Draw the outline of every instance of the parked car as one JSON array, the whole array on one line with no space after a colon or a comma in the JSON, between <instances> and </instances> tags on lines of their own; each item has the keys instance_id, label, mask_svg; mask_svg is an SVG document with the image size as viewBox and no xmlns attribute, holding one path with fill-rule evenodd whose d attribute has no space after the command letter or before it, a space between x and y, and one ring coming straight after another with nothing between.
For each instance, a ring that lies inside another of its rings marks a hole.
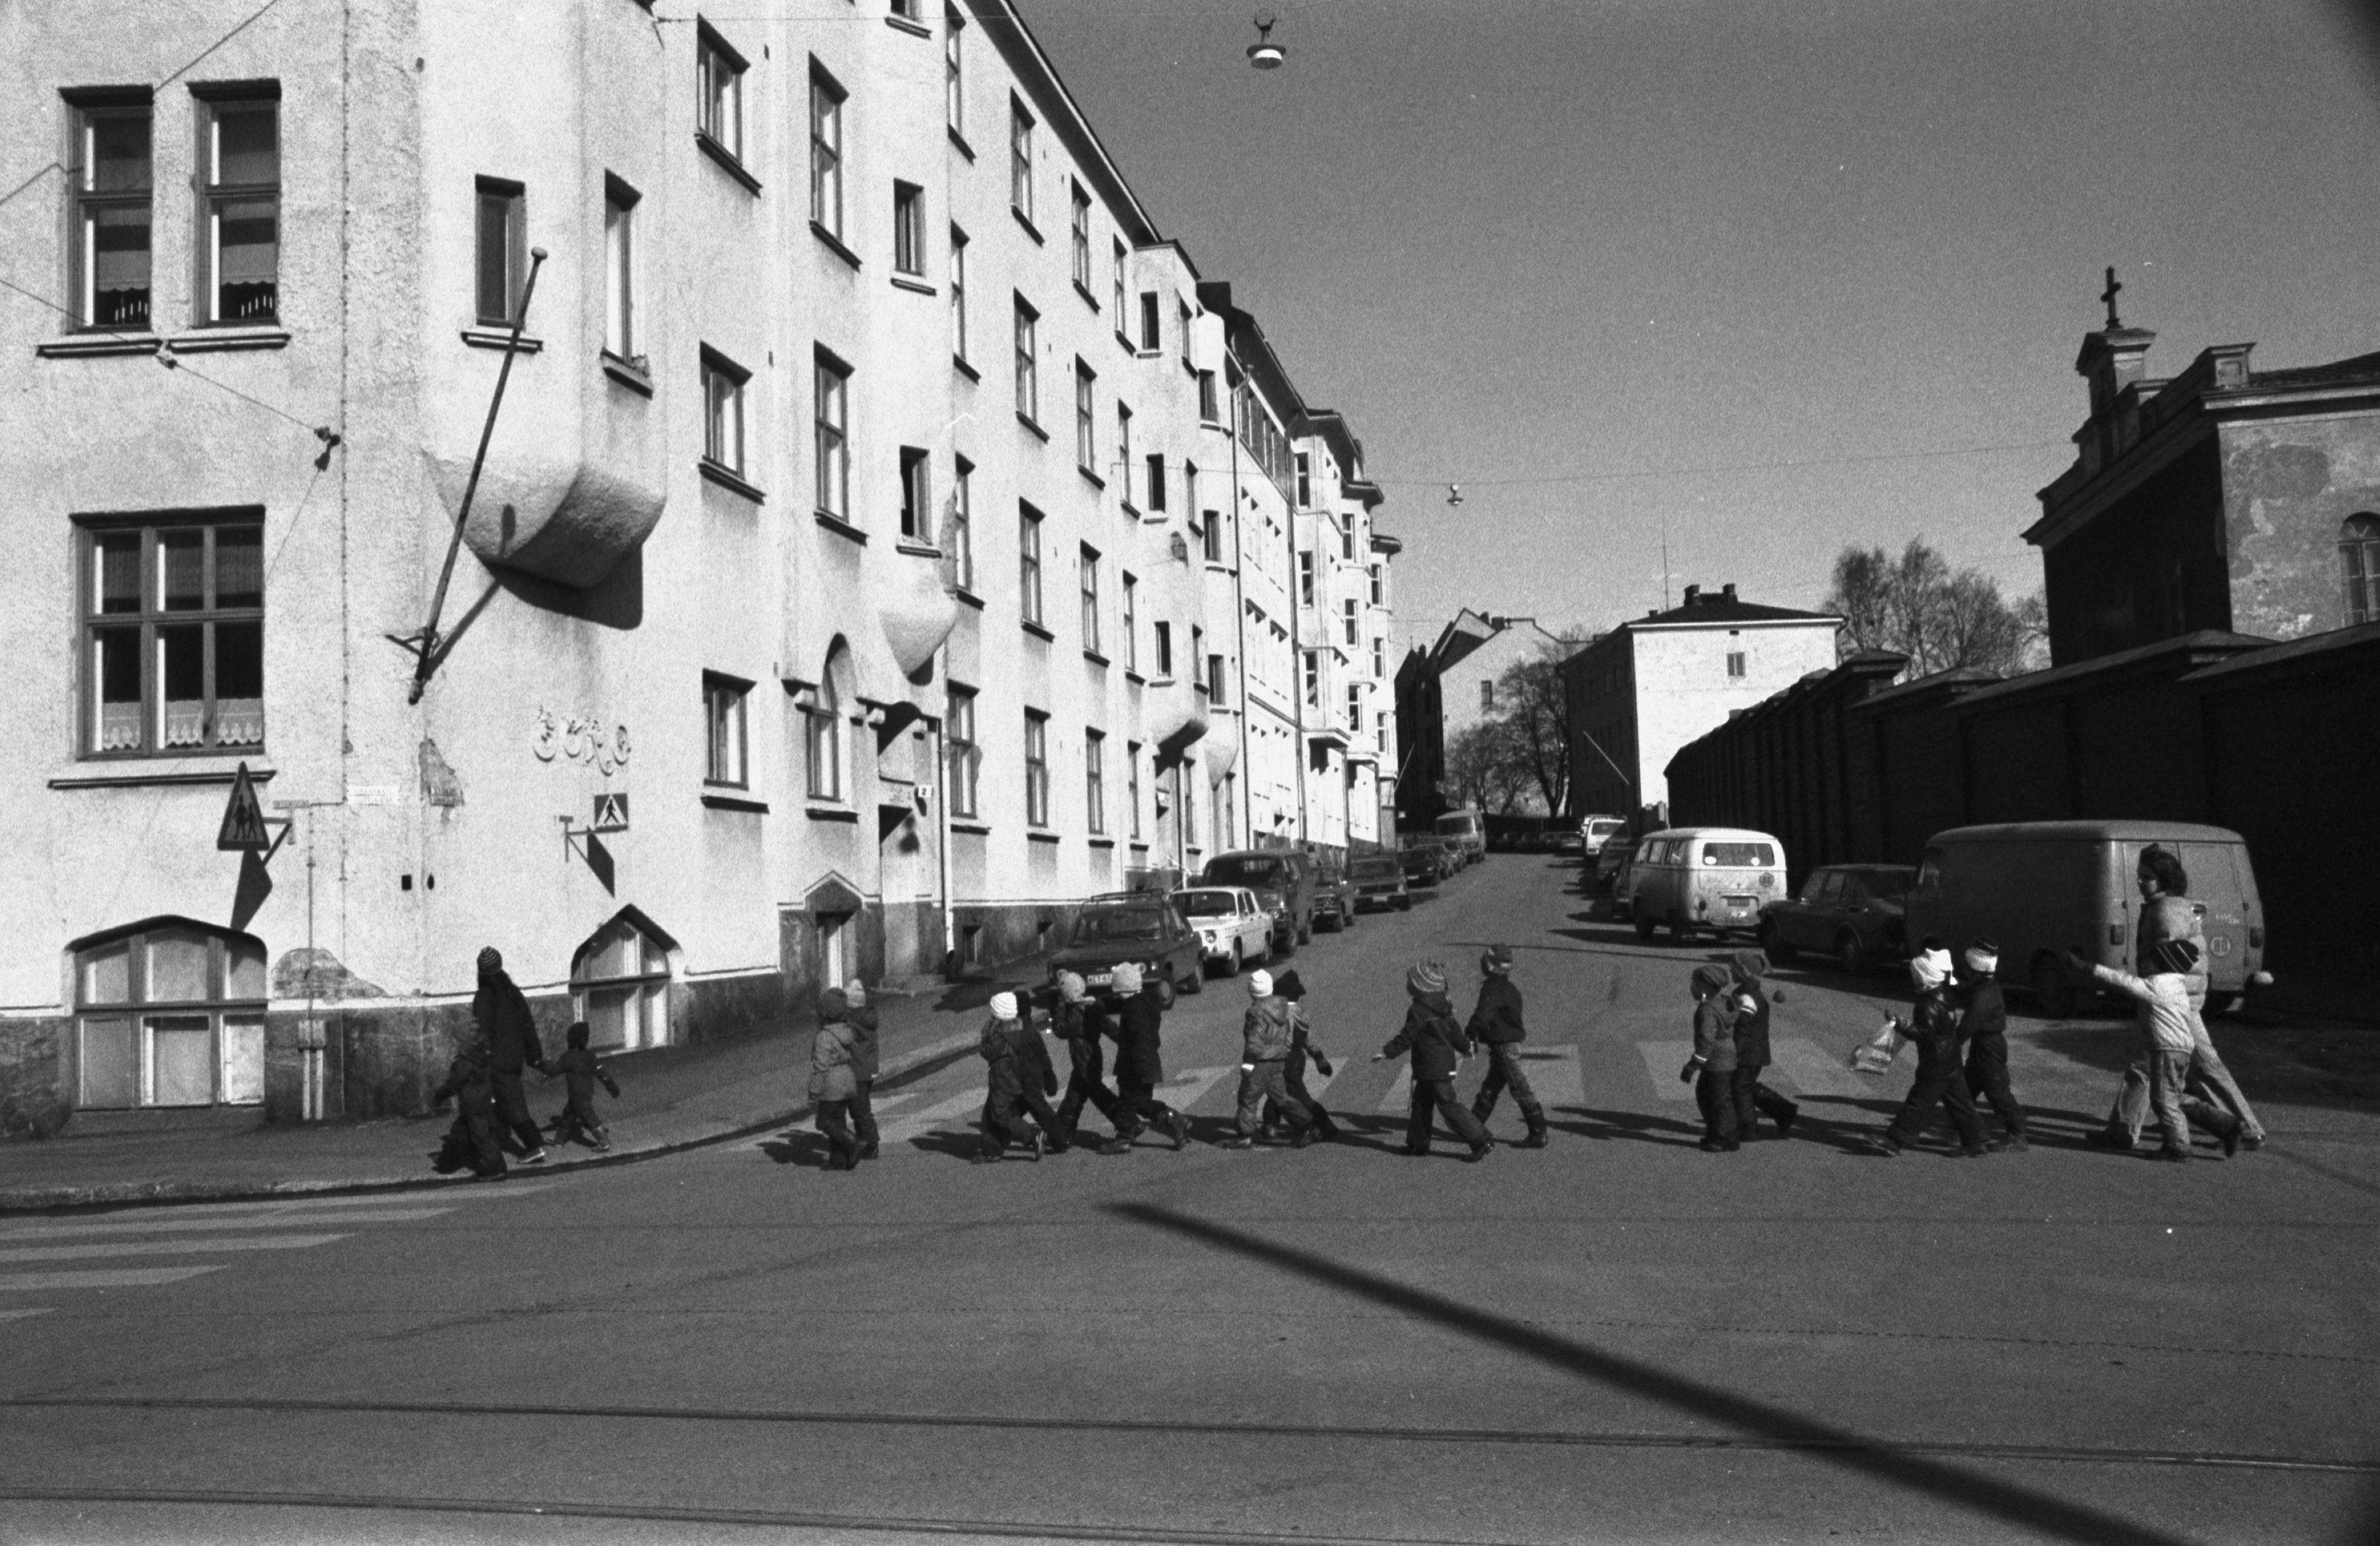
<instances>
[{"instance_id":1,"label":"parked car","mask_svg":"<svg viewBox=\"0 0 2380 1546\"><path fill-rule=\"evenodd\" d=\"M1446 877L1450 858L1445 850L1434 844L1415 843L1400 849L1398 857L1408 890L1433 889Z\"/></svg>"},{"instance_id":2,"label":"parked car","mask_svg":"<svg viewBox=\"0 0 2380 1546\"><path fill-rule=\"evenodd\" d=\"M1562 831L1550 834L1547 849L1559 857L1572 859L1583 859L1585 851L1583 834L1573 831Z\"/></svg>"},{"instance_id":3,"label":"parked car","mask_svg":"<svg viewBox=\"0 0 2380 1546\"><path fill-rule=\"evenodd\" d=\"M1202 886L1173 892L1172 900L1198 936L1204 966L1235 977L1245 964L1270 957L1271 919L1251 890L1244 887Z\"/></svg>"},{"instance_id":4,"label":"parked car","mask_svg":"<svg viewBox=\"0 0 2380 1546\"><path fill-rule=\"evenodd\" d=\"M1315 866L1314 920L1317 928L1327 926L1333 931L1343 931L1354 924L1357 909L1355 887L1339 865L1328 859L1318 859Z\"/></svg>"},{"instance_id":5,"label":"parked car","mask_svg":"<svg viewBox=\"0 0 2380 1546\"><path fill-rule=\"evenodd\" d=\"M1860 974L1879 963L1903 960L1908 953L1902 905L1917 872L1913 866L1864 865L1820 866L1806 877L1798 895L1770 901L1760 908L1758 933L1763 947L1777 960L1790 960L1800 949L1827 952L1839 956L1846 970Z\"/></svg>"},{"instance_id":6,"label":"parked car","mask_svg":"<svg viewBox=\"0 0 2380 1546\"><path fill-rule=\"evenodd\" d=\"M1285 954L1296 944L1310 942L1312 936L1314 861L1301 851L1286 848L1234 850L1210 858L1200 874L1201 884L1244 886L1255 891L1273 917L1272 949Z\"/></svg>"},{"instance_id":7,"label":"parked car","mask_svg":"<svg viewBox=\"0 0 2380 1546\"><path fill-rule=\"evenodd\" d=\"M2141 851L2154 844L2173 851L2183 865L2204 939L2210 1013L2235 1008L2251 982L2262 980L2265 919L2246 842L2237 833L2216 827L2148 821L2069 821L1962 827L1939 833L1928 841L1905 906L1909 936L1937 935L1955 950L1968 938L1985 936L2000 944L2000 975L2013 985L2030 987L2041 1010L2056 1017L2071 1014L2095 987L2072 974L2063 959L2070 949L2098 964L2136 970L2139 897L2135 883Z\"/></svg>"},{"instance_id":8,"label":"parked car","mask_svg":"<svg viewBox=\"0 0 2380 1546\"><path fill-rule=\"evenodd\" d=\"M1439 816L1434 824L1434 838L1454 854L1459 867L1481 861L1486 856L1486 825L1484 816L1476 809L1463 809Z\"/></svg>"},{"instance_id":9,"label":"parked car","mask_svg":"<svg viewBox=\"0 0 2380 1546\"><path fill-rule=\"evenodd\" d=\"M1157 983L1160 1002L1170 1008L1177 994L1199 992L1204 983L1200 941L1168 897L1150 892L1107 893L1086 899L1077 909L1066 945L1049 958L1049 979L1053 985L1061 969L1081 974L1091 993L1111 999L1113 967L1127 960L1140 965L1145 980Z\"/></svg>"},{"instance_id":10,"label":"parked car","mask_svg":"<svg viewBox=\"0 0 2380 1546\"><path fill-rule=\"evenodd\" d=\"M1402 858L1396 854L1368 854L1351 859L1347 875L1355 888L1355 906L1358 912L1368 907L1390 908L1408 912L1412 906Z\"/></svg>"},{"instance_id":11,"label":"parked car","mask_svg":"<svg viewBox=\"0 0 2380 1546\"><path fill-rule=\"evenodd\" d=\"M1771 834L1744 829L1709 827L1662 830L1645 836L1633 858L1628 881L1629 913L1640 938L1651 939L1657 927L1667 926L1675 944L1700 931L1717 937L1756 930L1760 905L1786 891L1785 861L1781 842Z\"/></svg>"},{"instance_id":12,"label":"parked car","mask_svg":"<svg viewBox=\"0 0 2380 1546\"><path fill-rule=\"evenodd\" d=\"M1579 835L1586 854L1597 855L1610 839L1625 837L1627 822L1621 818L1597 814L1583 817L1579 824Z\"/></svg>"},{"instance_id":13,"label":"parked car","mask_svg":"<svg viewBox=\"0 0 2380 1546\"><path fill-rule=\"evenodd\" d=\"M1594 884L1610 893L1615 899L1615 913L1621 909L1626 890L1618 883L1625 870L1635 846L1633 840L1624 836L1607 838L1594 855Z\"/></svg>"}]
</instances>

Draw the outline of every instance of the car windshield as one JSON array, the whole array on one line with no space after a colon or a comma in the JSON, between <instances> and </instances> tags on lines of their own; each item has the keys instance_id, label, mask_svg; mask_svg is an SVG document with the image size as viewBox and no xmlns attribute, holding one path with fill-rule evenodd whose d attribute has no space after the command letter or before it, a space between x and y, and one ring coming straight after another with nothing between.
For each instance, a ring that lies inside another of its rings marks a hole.
<instances>
[{"instance_id":1,"label":"car windshield","mask_svg":"<svg viewBox=\"0 0 2380 1546\"><path fill-rule=\"evenodd\" d=\"M1898 901L1905 897L1912 886L1914 874L1907 869L1863 872L1861 879L1870 895L1879 900Z\"/></svg>"},{"instance_id":2,"label":"car windshield","mask_svg":"<svg viewBox=\"0 0 2380 1546\"><path fill-rule=\"evenodd\" d=\"M1185 915L1191 918L1227 916L1238 911L1237 900L1233 893L1225 889L1199 889L1175 893L1174 899Z\"/></svg>"},{"instance_id":3,"label":"car windshield","mask_svg":"<svg viewBox=\"0 0 2380 1546\"><path fill-rule=\"evenodd\" d=\"M1163 915L1158 908L1144 907L1085 908L1075 919L1071 942L1076 945L1123 941L1154 941L1163 938Z\"/></svg>"},{"instance_id":4,"label":"car windshield","mask_svg":"<svg viewBox=\"0 0 2380 1546\"><path fill-rule=\"evenodd\" d=\"M1392 858L1359 858L1351 865L1350 875L1357 879L1366 879L1391 876L1399 872L1399 862Z\"/></svg>"},{"instance_id":5,"label":"car windshield","mask_svg":"<svg viewBox=\"0 0 2380 1546\"><path fill-rule=\"evenodd\" d=\"M1625 823L1616 821L1599 821L1591 823L1588 829L1588 835L1598 837L1606 837L1623 829Z\"/></svg>"},{"instance_id":6,"label":"car windshield","mask_svg":"<svg viewBox=\"0 0 2380 1546\"><path fill-rule=\"evenodd\" d=\"M1702 846L1701 863L1706 867L1751 868L1775 865L1774 847L1766 842L1706 842Z\"/></svg>"},{"instance_id":7,"label":"car windshield","mask_svg":"<svg viewBox=\"0 0 2380 1546\"><path fill-rule=\"evenodd\" d=\"M1210 862L1206 870L1208 880L1231 884L1251 886L1269 884L1277 886L1285 883L1288 877L1286 862L1279 858L1252 856L1237 858L1221 858Z\"/></svg>"},{"instance_id":8,"label":"car windshield","mask_svg":"<svg viewBox=\"0 0 2380 1546\"><path fill-rule=\"evenodd\" d=\"M1468 835L1478 831L1478 818L1471 815L1451 815L1439 818L1435 824L1435 831L1441 835Z\"/></svg>"}]
</instances>

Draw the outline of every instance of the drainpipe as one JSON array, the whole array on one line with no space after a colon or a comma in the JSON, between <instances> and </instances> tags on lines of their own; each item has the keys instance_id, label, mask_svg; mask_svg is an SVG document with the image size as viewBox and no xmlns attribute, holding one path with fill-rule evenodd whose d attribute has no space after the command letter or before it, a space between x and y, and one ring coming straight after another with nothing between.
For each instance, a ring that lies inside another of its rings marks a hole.
<instances>
[{"instance_id":1,"label":"drainpipe","mask_svg":"<svg viewBox=\"0 0 2380 1546\"><path fill-rule=\"evenodd\" d=\"M1304 513L1296 508L1293 481L1291 496L1285 501L1292 508L1292 519L1286 523L1285 540L1293 654L1293 722L1295 728L1296 763L1297 834L1302 852L1308 846L1306 771L1309 753L1303 717L1305 678L1300 616L1302 603L1298 590L1297 530ZM1318 711L1320 695L1320 661L1318 648L1315 676ZM1316 593L1318 611L1322 591L1318 555L1316 569Z\"/></svg>"},{"instance_id":2,"label":"drainpipe","mask_svg":"<svg viewBox=\"0 0 2380 1546\"><path fill-rule=\"evenodd\" d=\"M1249 739L1250 700L1246 689L1247 678L1243 526L1237 389L1231 391L1231 409L1226 432L1231 444L1232 500L1231 505L1232 522L1234 622L1241 668L1239 711L1241 751L1237 766L1251 776L1243 788L1250 792L1244 800L1239 821L1246 846L1255 846L1252 816L1253 769ZM1239 363L1227 346L1225 361L1235 369Z\"/></svg>"},{"instance_id":3,"label":"drainpipe","mask_svg":"<svg viewBox=\"0 0 2380 1546\"><path fill-rule=\"evenodd\" d=\"M945 978L950 978L955 956L956 930L951 888L950 842L952 836L950 801L953 773L949 757L947 738L948 676L949 647L946 641L941 650L936 670L946 687L945 715L936 720L933 735L939 786L935 800L937 816L938 895L941 908L944 951L941 963Z\"/></svg>"}]
</instances>

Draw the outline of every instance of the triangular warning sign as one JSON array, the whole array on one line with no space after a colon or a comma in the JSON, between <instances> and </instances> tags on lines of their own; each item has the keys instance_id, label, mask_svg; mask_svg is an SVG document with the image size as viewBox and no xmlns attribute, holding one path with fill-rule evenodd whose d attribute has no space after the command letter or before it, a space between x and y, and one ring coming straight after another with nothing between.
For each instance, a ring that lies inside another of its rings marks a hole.
<instances>
[{"instance_id":1,"label":"triangular warning sign","mask_svg":"<svg viewBox=\"0 0 2380 1546\"><path fill-rule=\"evenodd\" d=\"M218 849L225 851L265 850L273 842L246 762L238 764L218 836Z\"/></svg>"}]
</instances>

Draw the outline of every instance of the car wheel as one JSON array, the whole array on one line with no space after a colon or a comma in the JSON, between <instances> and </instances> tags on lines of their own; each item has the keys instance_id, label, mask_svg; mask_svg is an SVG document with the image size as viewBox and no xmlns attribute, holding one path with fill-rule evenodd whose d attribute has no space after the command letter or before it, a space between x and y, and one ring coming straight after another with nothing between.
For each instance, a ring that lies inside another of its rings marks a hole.
<instances>
[{"instance_id":1,"label":"car wheel","mask_svg":"<svg viewBox=\"0 0 2380 1546\"><path fill-rule=\"evenodd\" d=\"M1691 935L1691 928L1679 914L1672 912L1668 919L1670 943L1674 946L1682 946L1688 943Z\"/></svg>"},{"instance_id":2,"label":"car wheel","mask_svg":"<svg viewBox=\"0 0 2380 1546\"><path fill-rule=\"evenodd\" d=\"M1181 980L1180 993L1192 994L1202 992L1205 986L1206 971L1203 957Z\"/></svg>"},{"instance_id":3,"label":"car wheel","mask_svg":"<svg viewBox=\"0 0 2380 1546\"><path fill-rule=\"evenodd\" d=\"M2054 1019L2070 1017L2076 1011L2075 992L2065 965L2055 956L2045 952L2034 962L2031 981L2036 1006L2043 1016Z\"/></svg>"},{"instance_id":4,"label":"car wheel","mask_svg":"<svg viewBox=\"0 0 2380 1546\"><path fill-rule=\"evenodd\" d=\"M1774 962L1791 962L1798 954L1796 947L1785 943L1774 920L1766 920L1761 926L1758 936L1759 944Z\"/></svg>"},{"instance_id":5,"label":"car wheel","mask_svg":"<svg viewBox=\"0 0 2380 1546\"><path fill-rule=\"evenodd\" d=\"M1397 907L1399 911L1410 913L1412 905L1412 897L1408 895L1401 895L1397 900Z\"/></svg>"},{"instance_id":6,"label":"car wheel","mask_svg":"<svg viewBox=\"0 0 2380 1546\"><path fill-rule=\"evenodd\" d=\"M1844 970L1851 975L1864 975L1875 966L1872 954L1853 931L1846 930L1840 934L1836 943L1836 952L1840 958Z\"/></svg>"},{"instance_id":7,"label":"car wheel","mask_svg":"<svg viewBox=\"0 0 2380 1546\"><path fill-rule=\"evenodd\" d=\"M1639 915L1633 919L1634 931L1639 939L1649 942L1655 937L1656 926L1654 920L1648 917Z\"/></svg>"},{"instance_id":8,"label":"car wheel","mask_svg":"<svg viewBox=\"0 0 2380 1546\"><path fill-rule=\"evenodd\" d=\"M1161 1010L1171 1010L1180 995L1170 969L1159 977L1157 997Z\"/></svg>"},{"instance_id":9,"label":"car wheel","mask_svg":"<svg viewBox=\"0 0 2380 1546\"><path fill-rule=\"evenodd\" d=\"M1303 944L1311 943L1314 931L1314 919L1310 910L1297 932L1297 943Z\"/></svg>"}]
</instances>

